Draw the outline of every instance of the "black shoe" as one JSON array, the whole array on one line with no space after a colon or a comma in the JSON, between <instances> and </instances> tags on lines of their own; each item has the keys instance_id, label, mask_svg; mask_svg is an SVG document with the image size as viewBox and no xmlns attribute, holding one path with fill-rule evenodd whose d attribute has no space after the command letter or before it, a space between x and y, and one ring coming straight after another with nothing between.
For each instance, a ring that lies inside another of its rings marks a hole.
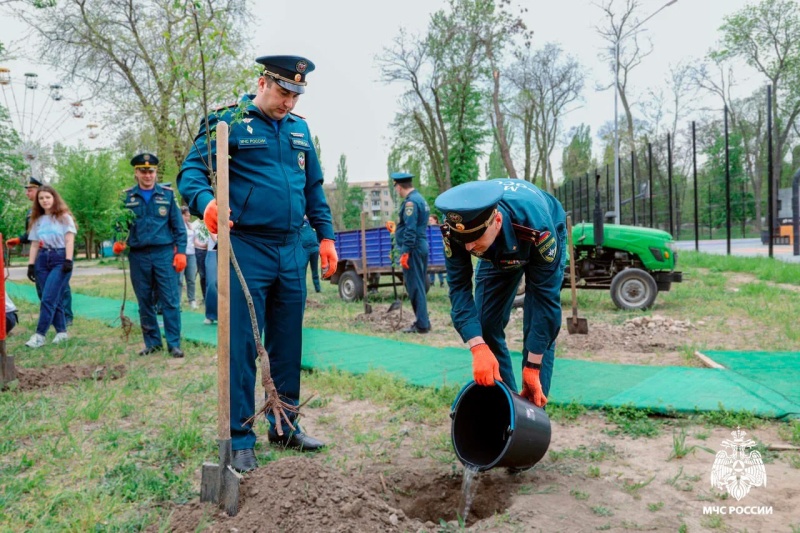
<instances>
[{"instance_id":1,"label":"black shoe","mask_svg":"<svg viewBox=\"0 0 800 533\"><path fill-rule=\"evenodd\" d=\"M431 331L429 330L432 328L422 328L418 327L416 323L411 325L411 326L407 328L402 330L403 333L409 333L426 334Z\"/></svg>"},{"instance_id":2,"label":"black shoe","mask_svg":"<svg viewBox=\"0 0 800 533\"><path fill-rule=\"evenodd\" d=\"M278 444L284 447L296 449L300 451L316 451L325 447L324 443L306 434L301 430L290 431L284 432L283 436L278 435L272 428L268 433L268 439L270 443Z\"/></svg>"},{"instance_id":3,"label":"black shoe","mask_svg":"<svg viewBox=\"0 0 800 533\"><path fill-rule=\"evenodd\" d=\"M249 472L256 469L258 465L253 449L233 450L233 457L231 463L232 468L238 472L243 473Z\"/></svg>"},{"instance_id":4,"label":"black shoe","mask_svg":"<svg viewBox=\"0 0 800 533\"><path fill-rule=\"evenodd\" d=\"M163 347L161 346L153 346L151 347L146 347L140 351L138 353L139 356L143 356L152 354L158 352L162 351Z\"/></svg>"},{"instance_id":5,"label":"black shoe","mask_svg":"<svg viewBox=\"0 0 800 533\"><path fill-rule=\"evenodd\" d=\"M184 352L178 347L174 347L169 350L170 355L174 358L183 358L184 356Z\"/></svg>"}]
</instances>

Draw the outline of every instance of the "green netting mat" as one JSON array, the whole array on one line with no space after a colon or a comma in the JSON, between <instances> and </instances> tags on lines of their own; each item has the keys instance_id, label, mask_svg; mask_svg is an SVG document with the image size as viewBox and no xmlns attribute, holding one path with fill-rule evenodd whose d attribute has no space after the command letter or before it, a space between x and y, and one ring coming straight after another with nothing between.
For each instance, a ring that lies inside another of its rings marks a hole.
<instances>
[{"instance_id":1,"label":"green netting mat","mask_svg":"<svg viewBox=\"0 0 800 533\"><path fill-rule=\"evenodd\" d=\"M778 392L788 400L796 404L800 404L800 352L771 352L755 351L751 352L729 351L705 351L705 355L727 368L749 379Z\"/></svg>"},{"instance_id":2,"label":"green netting mat","mask_svg":"<svg viewBox=\"0 0 800 533\"><path fill-rule=\"evenodd\" d=\"M800 393L793 385L800 382L800 353L736 352L707 352L708 356L731 370L623 365L564 359L557 359L550 394L551 401L559 403L575 402L592 408L629 405L664 413L677 412L714 411L720 408L751 411L761 416L780 418L789 415L800 415ZM382 370L400 376L412 384L424 386L462 385L472 378L471 359L468 350L461 348L438 348L368 336L308 328L303 331L304 348L303 365L310 369L336 369L357 374L375 370ZM119 303L113 300L73 294L73 308L78 316L100 320L110 325L118 325ZM182 335L184 339L216 345L216 327L202 324L203 315L199 313L182 313ZM38 302L34 287L9 283L6 287L11 297ZM137 305L128 303L125 313L134 320L139 317Z\"/></svg>"}]
</instances>

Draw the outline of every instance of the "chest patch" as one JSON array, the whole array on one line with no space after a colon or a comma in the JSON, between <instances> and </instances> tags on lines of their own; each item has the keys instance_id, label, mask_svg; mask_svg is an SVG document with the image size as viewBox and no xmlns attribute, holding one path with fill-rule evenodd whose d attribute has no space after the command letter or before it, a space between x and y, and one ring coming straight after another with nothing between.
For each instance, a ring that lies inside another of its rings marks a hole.
<instances>
[{"instance_id":1,"label":"chest patch","mask_svg":"<svg viewBox=\"0 0 800 533\"><path fill-rule=\"evenodd\" d=\"M240 138L238 141L238 148L246 148L260 146L266 146L267 142L265 137L253 137L249 138Z\"/></svg>"},{"instance_id":2,"label":"chest patch","mask_svg":"<svg viewBox=\"0 0 800 533\"><path fill-rule=\"evenodd\" d=\"M298 148L303 148L308 149L310 148L310 144L307 140L300 138L292 138L291 141L293 147Z\"/></svg>"},{"instance_id":3,"label":"chest patch","mask_svg":"<svg viewBox=\"0 0 800 533\"><path fill-rule=\"evenodd\" d=\"M166 216L168 211L168 208L165 206L161 206L158 208L158 212L160 216Z\"/></svg>"}]
</instances>

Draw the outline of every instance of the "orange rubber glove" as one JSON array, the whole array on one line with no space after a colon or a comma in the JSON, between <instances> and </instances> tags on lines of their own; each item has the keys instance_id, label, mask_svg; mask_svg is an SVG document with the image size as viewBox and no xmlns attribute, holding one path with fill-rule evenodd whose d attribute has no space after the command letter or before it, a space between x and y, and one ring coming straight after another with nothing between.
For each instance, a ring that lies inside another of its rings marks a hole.
<instances>
[{"instance_id":1,"label":"orange rubber glove","mask_svg":"<svg viewBox=\"0 0 800 533\"><path fill-rule=\"evenodd\" d=\"M521 396L527 399L539 407L543 407L547 404L547 399L543 392L540 377L540 369L529 368L525 367L523 370L523 388L521 394Z\"/></svg>"},{"instance_id":2,"label":"orange rubber glove","mask_svg":"<svg viewBox=\"0 0 800 533\"><path fill-rule=\"evenodd\" d=\"M126 249L126 245L123 241L118 241L113 244L112 250L115 255L119 255Z\"/></svg>"},{"instance_id":3,"label":"orange rubber glove","mask_svg":"<svg viewBox=\"0 0 800 533\"><path fill-rule=\"evenodd\" d=\"M396 230L396 224L395 222L390 220L391 221L387 221L385 225L390 234L394 234Z\"/></svg>"},{"instance_id":4,"label":"orange rubber glove","mask_svg":"<svg viewBox=\"0 0 800 533\"><path fill-rule=\"evenodd\" d=\"M401 255L399 260L401 265L404 269L410 269L409 262L408 264L409 258L409 253L407 252Z\"/></svg>"},{"instance_id":5,"label":"orange rubber glove","mask_svg":"<svg viewBox=\"0 0 800 533\"><path fill-rule=\"evenodd\" d=\"M9 239L6 241L6 245L8 248L12 248L21 243L20 239L16 237L14 238Z\"/></svg>"},{"instance_id":6,"label":"orange rubber glove","mask_svg":"<svg viewBox=\"0 0 800 533\"><path fill-rule=\"evenodd\" d=\"M176 272L180 273L184 271L187 265L187 259L186 254L178 253L174 255L173 266Z\"/></svg>"},{"instance_id":7,"label":"orange rubber glove","mask_svg":"<svg viewBox=\"0 0 800 533\"><path fill-rule=\"evenodd\" d=\"M495 381L502 381L499 371L499 364L496 358L486 343L482 343L474 346L470 349L473 356L473 378L478 385L487 386L493 386Z\"/></svg>"},{"instance_id":8,"label":"orange rubber glove","mask_svg":"<svg viewBox=\"0 0 800 533\"><path fill-rule=\"evenodd\" d=\"M323 272L322 279L328 279L336 272L338 264L338 257L333 240L329 239L322 239L320 242L320 255L321 265Z\"/></svg>"},{"instance_id":9,"label":"orange rubber glove","mask_svg":"<svg viewBox=\"0 0 800 533\"><path fill-rule=\"evenodd\" d=\"M214 234L218 234L218 208L216 200L214 198L207 206L204 212L203 217L204 222L209 231ZM233 227L233 222L229 220L229 227Z\"/></svg>"}]
</instances>

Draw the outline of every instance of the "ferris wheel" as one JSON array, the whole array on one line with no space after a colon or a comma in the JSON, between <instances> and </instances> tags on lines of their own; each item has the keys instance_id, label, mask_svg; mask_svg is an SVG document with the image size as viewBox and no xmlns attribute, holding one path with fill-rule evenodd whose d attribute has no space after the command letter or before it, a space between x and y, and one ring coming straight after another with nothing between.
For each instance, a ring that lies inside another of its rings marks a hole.
<instances>
[{"instance_id":1,"label":"ferris wheel","mask_svg":"<svg viewBox=\"0 0 800 533\"><path fill-rule=\"evenodd\" d=\"M68 97L64 87L59 83L42 83L36 72L25 72L21 76L13 74L10 68L0 66L0 90L2 97L0 104L6 108L12 126L20 137L20 143L16 151L22 155L32 174L41 177L48 181L53 172L52 149L55 144L65 145L78 140L93 141L99 137L100 124L96 121L86 120L87 110L82 100L75 97Z\"/></svg>"}]
</instances>

